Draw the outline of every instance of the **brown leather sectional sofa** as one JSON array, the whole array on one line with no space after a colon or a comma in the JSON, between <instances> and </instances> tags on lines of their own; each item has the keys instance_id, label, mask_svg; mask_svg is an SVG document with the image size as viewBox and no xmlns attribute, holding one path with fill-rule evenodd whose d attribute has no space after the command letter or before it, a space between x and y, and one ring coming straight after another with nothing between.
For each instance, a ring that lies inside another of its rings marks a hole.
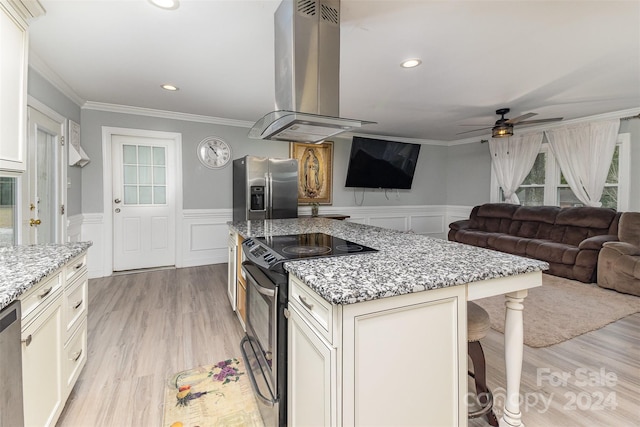
<instances>
[{"instance_id":1,"label":"brown leather sectional sofa","mask_svg":"<svg viewBox=\"0 0 640 427\"><path fill-rule=\"evenodd\" d=\"M448 236L449 240L537 259L548 262L551 268L546 272L554 275L589 283L596 281L598 257L599 252L605 242L618 240L618 225L620 213L608 208L579 207L563 208L552 206L522 206L510 204L484 204L473 208L469 219L451 223Z\"/></svg>"}]
</instances>

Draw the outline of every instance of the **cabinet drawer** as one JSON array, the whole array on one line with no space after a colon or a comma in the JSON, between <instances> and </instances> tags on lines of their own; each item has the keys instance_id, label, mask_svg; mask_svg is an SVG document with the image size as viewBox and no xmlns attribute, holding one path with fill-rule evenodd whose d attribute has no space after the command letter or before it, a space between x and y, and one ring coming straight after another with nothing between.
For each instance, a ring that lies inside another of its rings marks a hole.
<instances>
[{"instance_id":1,"label":"cabinet drawer","mask_svg":"<svg viewBox=\"0 0 640 427\"><path fill-rule=\"evenodd\" d=\"M66 283L71 283L77 277L86 271L86 253L84 253L79 256L73 259L67 263L65 268L66 276Z\"/></svg>"},{"instance_id":2,"label":"cabinet drawer","mask_svg":"<svg viewBox=\"0 0 640 427\"><path fill-rule=\"evenodd\" d=\"M86 271L84 274L76 278L78 279L65 289L64 302L64 319L67 333L69 333L80 320L86 317L87 314L88 278Z\"/></svg>"},{"instance_id":3,"label":"cabinet drawer","mask_svg":"<svg viewBox=\"0 0 640 427\"><path fill-rule=\"evenodd\" d=\"M289 284L290 290L289 299L289 303L295 306L305 320L306 320L317 329L319 333L331 343L333 342L332 336L333 334L333 307L309 288L294 277L290 276Z\"/></svg>"},{"instance_id":4,"label":"cabinet drawer","mask_svg":"<svg viewBox=\"0 0 640 427\"><path fill-rule=\"evenodd\" d=\"M64 381L63 387L66 391L65 396L69 394L87 360L87 323L84 319L80 325L64 348L62 360L63 369L62 370Z\"/></svg>"},{"instance_id":5,"label":"cabinet drawer","mask_svg":"<svg viewBox=\"0 0 640 427\"><path fill-rule=\"evenodd\" d=\"M39 308L43 308L58 295L62 285L62 279L58 269L57 273L50 277L44 279L19 297L21 302L23 325L29 322L32 314L35 314Z\"/></svg>"}]
</instances>

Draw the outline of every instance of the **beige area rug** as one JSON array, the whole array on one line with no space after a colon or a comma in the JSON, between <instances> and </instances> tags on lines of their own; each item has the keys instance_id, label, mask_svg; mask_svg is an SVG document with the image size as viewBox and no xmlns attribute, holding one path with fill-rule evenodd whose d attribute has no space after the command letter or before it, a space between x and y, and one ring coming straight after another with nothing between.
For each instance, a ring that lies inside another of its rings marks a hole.
<instances>
[{"instance_id":1,"label":"beige area rug","mask_svg":"<svg viewBox=\"0 0 640 427\"><path fill-rule=\"evenodd\" d=\"M640 297L632 296L601 288L594 284L589 284L545 274L543 274L543 285L529 290L529 294L524 302L524 343L531 347L545 347L562 342L588 332L599 329L617 320L640 311ZM473 301L488 311L491 318L491 327L504 334L505 300L503 295Z\"/></svg>"},{"instance_id":2,"label":"beige area rug","mask_svg":"<svg viewBox=\"0 0 640 427\"><path fill-rule=\"evenodd\" d=\"M201 427L220 426L237 427L241 426L252 427L262 427L263 423L258 408L242 359L238 358L225 360L209 366L205 366L181 372L167 380L165 393L163 427Z\"/></svg>"}]
</instances>

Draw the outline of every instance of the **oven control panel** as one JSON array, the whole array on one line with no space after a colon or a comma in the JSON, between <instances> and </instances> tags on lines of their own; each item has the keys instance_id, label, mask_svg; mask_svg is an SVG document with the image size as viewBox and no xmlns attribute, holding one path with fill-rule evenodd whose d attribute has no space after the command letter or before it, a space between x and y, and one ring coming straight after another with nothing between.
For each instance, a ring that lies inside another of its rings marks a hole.
<instances>
[{"instance_id":1,"label":"oven control panel","mask_svg":"<svg viewBox=\"0 0 640 427\"><path fill-rule=\"evenodd\" d=\"M244 253L247 259L256 264L264 268L269 269L285 259L284 257L262 243L253 239L249 238L242 243Z\"/></svg>"}]
</instances>

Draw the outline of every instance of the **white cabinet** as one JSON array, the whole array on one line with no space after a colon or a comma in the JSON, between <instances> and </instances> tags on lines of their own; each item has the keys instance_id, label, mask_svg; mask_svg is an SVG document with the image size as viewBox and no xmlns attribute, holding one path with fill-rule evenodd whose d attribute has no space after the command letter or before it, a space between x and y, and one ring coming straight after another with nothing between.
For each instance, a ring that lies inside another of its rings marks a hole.
<instances>
[{"instance_id":1,"label":"white cabinet","mask_svg":"<svg viewBox=\"0 0 640 427\"><path fill-rule=\"evenodd\" d=\"M237 239L236 235L233 231L229 231L228 244L229 249L228 268L228 279L227 292L228 296L231 306L234 311L236 310L236 267L237 247L236 243Z\"/></svg>"},{"instance_id":2,"label":"white cabinet","mask_svg":"<svg viewBox=\"0 0 640 427\"><path fill-rule=\"evenodd\" d=\"M329 426L336 425L336 397L337 393L336 374L336 350L323 338L319 336L307 323L292 305L289 310L288 349L289 370L288 383L288 390L296 391L288 394L288 405L289 409L288 424L294 426Z\"/></svg>"},{"instance_id":3,"label":"white cabinet","mask_svg":"<svg viewBox=\"0 0 640 427\"><path fill-rule=\"evenodd\" d=\"M25 426L45 426L54 425L62 410L63 402L62 369L61 365L63 316L62 311L62 292L60 287L56 285L60 278L59 271L55 276L30 290L30 294L25 301L32 300L34 296L42 301L30 311L28 315L23 316L22 327L22 359Z\"/></svg>"},{"instance_id":4,"label":"white cabinet","mask_svg":"<svg viewBox=\"0 0 640 427\"><path fill-rule=\"evenodd\" d=\"M26 169L26 111L28 44L27 19L41 14L45 12L37 1L22 2L18 0L0 0L0 165L0 169L23 171Z\"/></svg>"},{"instance_id":5,"label":"white cabinet","mask_svg":"<svg viewBox=\"0 0 640 427\"><path fill-rule=\"evenodd\" d=\"M466 286L458 286L379 299L355 304L331 305L290 274L289 289L289 401L288 416L293 425L350 425L357 426L380 425L428 425L465 426L467 422L465 401L467 360L466 325Z\"/></svg>"},{"instance_id":6,"label":"white cabinet","mask_svg":"<svg viewBox=\"0 0 640 427\"><path fill-rule=\"evenodd\" d=\"M22 333L23 393L25 426L52 426L56 424L66 401L87 359L87 290L88 284L86 262L86 254L82 253L20 296L21 303L24 308L22 319Z\"/></svg>"}]
</instances>

